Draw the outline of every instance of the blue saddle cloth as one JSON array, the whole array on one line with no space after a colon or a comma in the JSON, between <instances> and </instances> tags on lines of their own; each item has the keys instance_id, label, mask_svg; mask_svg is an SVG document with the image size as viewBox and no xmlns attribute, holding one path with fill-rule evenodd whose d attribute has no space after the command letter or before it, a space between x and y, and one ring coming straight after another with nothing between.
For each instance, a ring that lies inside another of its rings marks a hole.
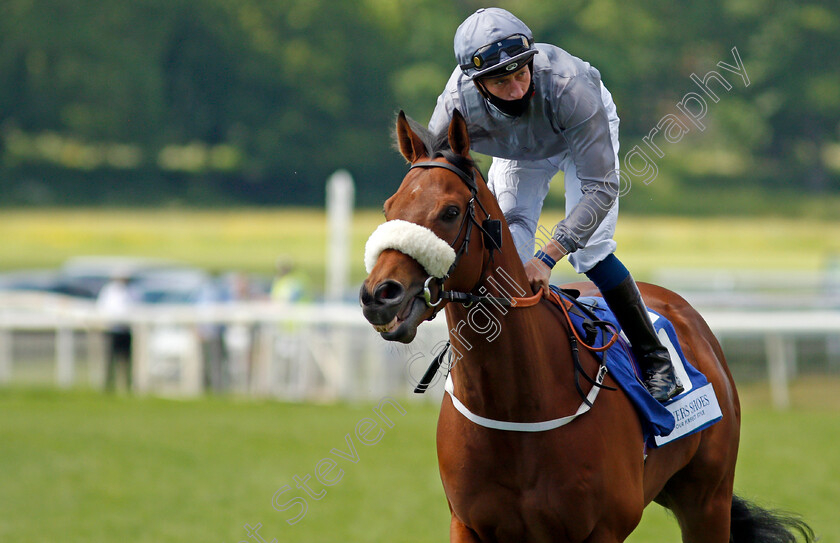
<instances>
[{"instance_id":1,"label":"blue saddle cloth","mask_svg":"<svg viewBox=\"0 0 840 543\"><path fill-rule=\"evenodd\" d=\"M677 375L685 388L684 392L663 404L654 399L643 384L639 367L631 353L630 346L625 336L621 334L615 344L603 354L608 371L632 402L642 423L645 440L648 446L655 447L702 430L721 419L721 412L712 386L705 377L687 361L680 347L675 329L669 320L652 310L648 309L654 328L663 344L669 350ZM617 320L602 297L582 297L574 299L561 293L561 298L569 299L576 305L582 306L598 319L611 323L615 330L620 330ZM589 331L584 325L589 319L584 312L570 311L570 316L581 337L586 339ZM595 347L603 346L613 336L599 328L593 343Z\"/></svg>"}]
</instances>

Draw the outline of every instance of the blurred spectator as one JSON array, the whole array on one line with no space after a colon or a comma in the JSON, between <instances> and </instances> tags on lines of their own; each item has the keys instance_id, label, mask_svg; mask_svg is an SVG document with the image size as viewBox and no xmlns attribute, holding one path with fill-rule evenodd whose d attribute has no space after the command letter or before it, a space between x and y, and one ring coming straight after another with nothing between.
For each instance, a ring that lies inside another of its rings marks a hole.
<instances>
[{"instance_id":1,"label":"blurred spectator","mask_svg":"<svg viewBox=\"0 0 840 543\"><path fill-rule=\"evenodd\" d=\"M112 278L101 290L98 295L96 304L100 314L108 320L109 327L106 333L107 364L105 388L109 391L115 390L117 366L121 362L125 368L127 390L131 391L132 381L132 342L131 329L127 322L129 312L135 301L128 284L128 277L121 274Z\"/></svg>"},{"instance_id":2,"label":"blurred spectator","mask_svg":"<svg viewBox=\"0 0 840 543\"><path fill-rule=\"evenodd\" d=\"M250 386L253 368L253 358L255 339L255 329L253 325L242 323L234 323L226 327L223 335L232 379L236 388L246 393ZM248 301L253 299L250 280L247 274L240 272L235 272L227 276L230 300L232 303Z\"/></svg>"},{"instance_id":3,"label":"blurred spectator","mask_svg":"<svg viewBox=\"0 0 840 543\"><path fill-rule=\"evenodd\" d=\"M296 303L310 301L307 290L306 278L300 271L296 269L292 262L283 258L279 258L276 264L276 272L271 287L270 297L273 301L289 303Z\"/></svg>"},{"instance_id":4,"label":"blurred spectator","mask_svg":"<svg viewBox=\"0 0 840 543\"><path fill-rule=\"evenodd\" d=\"M230 379L230 371L225 336L226 326L220 322L210 322L198 325L198 332L201 343L204 372L204 383L207 390L218 392L228 388ZM223 285L213 282L207 282L202 286L196 301L199 306L209 307L229 301L229 297Z\"/></svg>"}]
</instances>

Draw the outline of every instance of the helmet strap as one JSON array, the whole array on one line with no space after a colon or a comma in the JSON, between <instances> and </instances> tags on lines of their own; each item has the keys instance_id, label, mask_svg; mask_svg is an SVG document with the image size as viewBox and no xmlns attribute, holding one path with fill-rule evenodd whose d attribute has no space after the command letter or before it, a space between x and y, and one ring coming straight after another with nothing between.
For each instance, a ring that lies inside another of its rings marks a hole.
<instances>
[{"instance_id":1,"label":"helmet strap","mask_svg":"<svg viewBox=\"0 0 840 543\"><path fill-rule=\"evenodd\" d=\"M504 100L497 97L488 91L479 78L473 81L482 97L493 107L505 115L512 117L518 117L524 114L532 97L535 92L535 85L533 77L533 59L527 65L531 75L531 81L528 89L522 98L515 100Z\"/></svg>"},{"instance_id":2,"label":"helmet strap","mask_svg":"<svg viewBox=\"0 0 840 543\"><path fill-rule=\"evenodd\" d=\"M485 100L489 100L490 94L489 92L480 80L481 79L474 79L473 82L480 94Z\"/></svg>"}]
</instances>

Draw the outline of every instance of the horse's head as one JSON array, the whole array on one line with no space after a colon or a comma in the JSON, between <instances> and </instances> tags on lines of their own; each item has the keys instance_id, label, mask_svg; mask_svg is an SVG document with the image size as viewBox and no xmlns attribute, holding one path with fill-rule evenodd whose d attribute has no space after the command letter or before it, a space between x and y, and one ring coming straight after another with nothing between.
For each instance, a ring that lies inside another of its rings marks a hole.
<instances>
[{"instance_id":1,"label":"horse's head","mask_svg":"<svg viewBox=\"0 0 840 543\"><path fill-rule=\"evenodd\" d=\"M385 339L409 343L414 339L418 324L433 317L446 301L440 298L443 287L470 292L478 283L487 260L485 221L491 218L479 199L492 200L493 221L502 217L482 179L476 179L474 164L469 155L470 142L466 123L457 109L446 133L434 136L400 112L396 127L396 134L400 152L412 166L395 194L385 202L384 211L387 220L371 236L366 246L365 262L369 275L361 287L360 300L365 317ZM481 231L478 235L470 235L474 229Z\"/></svg>"}]
</instances>

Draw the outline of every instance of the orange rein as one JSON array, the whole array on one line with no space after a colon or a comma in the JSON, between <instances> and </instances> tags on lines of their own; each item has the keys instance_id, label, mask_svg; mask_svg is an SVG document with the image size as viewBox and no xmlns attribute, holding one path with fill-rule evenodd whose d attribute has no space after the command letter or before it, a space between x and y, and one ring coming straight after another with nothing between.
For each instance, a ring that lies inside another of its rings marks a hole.
<instances>
[{"instance_id":1,"label":"orange rein","mask_svg":"<svg viewBox=\"0 0 840 543\"><path fill-rule=\"evenodd\" d=\"M612 337L608 343L601 347L594 347L587 344L579 335L571 320L565 301L555 291L542 289L535 295L528 297L511 297L512 302L511 307L520 308L525 308L534 306L543 298L550 300L561 308L570 327L577 341L587 349L594 352L603 352L610 348L618 339L618 333L614 332Z\"/></svg>"}]
</instances>

